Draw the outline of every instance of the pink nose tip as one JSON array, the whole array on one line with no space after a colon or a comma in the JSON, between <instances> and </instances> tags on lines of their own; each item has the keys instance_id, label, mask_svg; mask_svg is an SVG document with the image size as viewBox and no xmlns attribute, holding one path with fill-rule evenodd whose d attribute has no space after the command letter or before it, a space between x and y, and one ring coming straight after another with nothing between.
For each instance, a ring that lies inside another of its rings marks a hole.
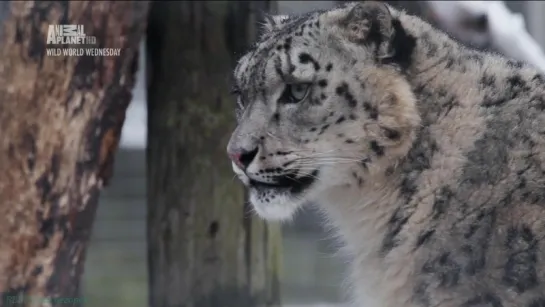
<instances>
[{"instance_id":1,"label":"pink nose tip","mask_svg":"<svg viewBox=\"0 0 545 307\"><path fill-rule=\"evenodd\" d=\"M229 155L230 159L238 166L241 168L243 168L243 166L240 160L241 156L241 154L239 153L232 153L230 154Z\"/></svg>"},{"instance_id":2,"label":"pink nose tip","mask_svg":"<svg viewBox=\"0 0 545 307\"><path fill-rule=\"evenodd\" d=\"M244 170L248 167L255 158L258 152L258 148L249 151L247 150L233 150L228 152L228 154L231 160L240 168Z\"/></svg>"}]
</instances>

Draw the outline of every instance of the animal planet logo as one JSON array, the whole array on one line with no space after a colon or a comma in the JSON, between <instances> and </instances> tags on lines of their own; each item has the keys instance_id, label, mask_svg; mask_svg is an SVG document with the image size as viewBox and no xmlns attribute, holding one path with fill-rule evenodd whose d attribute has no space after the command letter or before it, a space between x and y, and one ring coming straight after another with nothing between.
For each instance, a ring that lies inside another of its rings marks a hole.
<instances>
[{"instance_id":1,"label":"animal planet logo","mask_svg":"<svg viewBox=\"0 0 545 307\"><path fill-rule=\"evenodd\" d=\"M95 36L89 36L85 34L84 27L83 25L49 25L46 44L51 45L95 45L97 40ZM121 48L91 48L87 47L83 48L75 48L46 48L46 52L48 56L120 56L121 52Z\"/></svg>"},{"instance_id":2,"label":"animal planet logo","mask_svg":"<svg viewBox=\"0 0 545 307\"><path fill-rule=\"evenodd\" d=\"M48 29L47 40L46 44L55 44L59 45L66 44L96 44L96 37L92 36L86 36L83 25L49 25Z\"/></svg>"}]
</instances>

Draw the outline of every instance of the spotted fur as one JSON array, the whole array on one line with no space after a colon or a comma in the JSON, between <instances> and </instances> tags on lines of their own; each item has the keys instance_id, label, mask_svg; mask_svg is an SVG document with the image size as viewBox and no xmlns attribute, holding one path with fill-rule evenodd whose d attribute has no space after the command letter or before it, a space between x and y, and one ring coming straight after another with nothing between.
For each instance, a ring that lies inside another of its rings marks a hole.
<instances>
[{"instance_id":1,"label":"spotted fur","mask_svg":"<svg viewBox=\"0 0 545 307\"><path fill-rule=\"evenodd\" d=\"M346 243L345 251L351 260L350 274L355 306L376 307L462 307L476 306L507 307L545 307L545 76L526 64L466 48L418 18L379 3L367 1L299 16L277 17L269 21L266 32L252 50L241 58L234 72L238 97L238 125L229 142L228 152L254 153L243 168L233 164L234 170L248 187L253 208L262 217L272 220L290 219L304 203L315 203L323 210ZM294 84L307 84L309 89L304 99L299 101L285 92Z\"/></svg>"}]
</instances>

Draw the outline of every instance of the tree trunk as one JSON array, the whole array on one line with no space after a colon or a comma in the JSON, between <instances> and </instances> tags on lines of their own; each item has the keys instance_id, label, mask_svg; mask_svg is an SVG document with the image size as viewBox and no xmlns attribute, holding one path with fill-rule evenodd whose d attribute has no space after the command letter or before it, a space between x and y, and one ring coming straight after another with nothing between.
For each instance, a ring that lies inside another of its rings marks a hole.
<instances>
[{"instance_id":1,"label":"tree trunk","mask_svg":"<svg viewBox=\"0 0 545 307\"><path fill-rule=\"evenodd\" d=\"M235 179L226 152L228 138L235 125L233 99L230 95L230 77L236 60L256 36L256 23L260 13L271 9L275 2L261 1L181 1L177 2L154 2L151 7L148 33L149 77L148 102L149 121L148 148L148 253L150 284L150 306L159 307L173 306L220 307L270 306L279 304L279 268L281 241L279 226L268 225L252 214L245 204L242 185Z\"/></svg>"},{"instance_id":2,"label":"tree trunk","mask_svg":"<svg viewBox=\"0 0 545 307\"><path fill-rule=\"evenodd\" d=\"M100 189L111 174L114 153L117 146L126 108L131 98L130 92L134 82L135 59L138 43L145 28L147 2L37 1L14 1L0 4L2 31L0 38L0 184L0 289L1 293L0 306L41 306L48 297L52 306L78 303L79 283ZM50 56L45 49L69 47L58 45L47 45L48 26L59 24L84 25L85 35L96 37L96 47L121 48L121 56Z\"/></svg>"}]
</instances>

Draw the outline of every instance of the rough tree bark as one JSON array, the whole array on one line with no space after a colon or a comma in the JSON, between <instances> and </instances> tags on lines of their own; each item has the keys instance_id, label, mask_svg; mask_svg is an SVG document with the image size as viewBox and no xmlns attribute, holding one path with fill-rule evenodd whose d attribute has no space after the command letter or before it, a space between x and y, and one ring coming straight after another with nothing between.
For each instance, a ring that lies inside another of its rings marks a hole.
<instances>
[{"instance_id":1,"label":"rough tree bark","mask_svg":"<svg viewBox=\"0 0 545 307\"><path fill-rule=\"evenodd\" d=\"M135 59L138 43L145 28L147 9L147 2L37 1L1 3L2 33L0 40L0 175L0 305L41 306L48 297L51 305L65 305L79 296L79 283L100 189L111 174L113 155L117 146L126 108L129 102L134 81ZM96 37L97 47L121 48L121 57L66 56L47 56L46 47L63 47L46 45L48 25L75 24L83 25L87 35ZM41 300L32 302L28 298Z\"/></svg>"},{"instance_id":2,"label":"rough tree bark","mask_svg":"<svg viewBox=\"0 0 545 307\"><path fill-rule=\"evenodd\" d=\"M262 1L182 1L178 2L154 2L151 7L148 32L149 80L148 98L149 104L148 167L148 253L150 284L150 306L159 307L173 306L222 307L270 306L279 304L279 267L281 242L279 226L268 225L252 214L244 204L243 188L234 176L225 151L230 133L234 127L234 102L229 93L231 87L229 79L236 60L256 35L256 22L261 12L270 10L276 2Z\"/></svg>"}]
</instances>

